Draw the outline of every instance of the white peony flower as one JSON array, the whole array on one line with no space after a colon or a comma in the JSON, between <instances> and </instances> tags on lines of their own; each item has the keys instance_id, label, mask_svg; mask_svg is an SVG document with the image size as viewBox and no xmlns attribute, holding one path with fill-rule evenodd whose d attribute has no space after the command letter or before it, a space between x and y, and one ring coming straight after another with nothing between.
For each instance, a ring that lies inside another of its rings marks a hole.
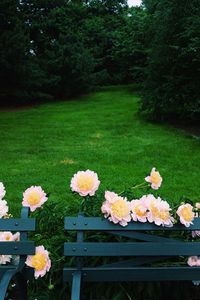
<instances>
[{"instance_id":1,"label":"white peony flower","mask_svg":"<svg viewBox=\"0 0 200 300\"><path fill-rule=\"evenodd\" d=\"M0 266L2 264L3 265L7 263L10 263L12 256L13 255L0 255Z\"/></svg>"},{"instance_id":2,"label":"white peony flower","mask_svg":"<svg viewBox=\"0 0 200 300\"><path fill-rule=\"evenodd\" d=\"M8 212L8 210L7 201L5 200L1 200L0 198L0 218L4 217Z\"/></svg>"},{"instance_id":3,"label":"white peony flower","mask_svg":"<svg viewBox=\"0 0 200 300\"><path fill-rule=\"evenodd\" d=\"M4 197L6 193L5 188L2 182L0 182L0 199L4 199L2 198Z\"/></svg>"}]
</instances>

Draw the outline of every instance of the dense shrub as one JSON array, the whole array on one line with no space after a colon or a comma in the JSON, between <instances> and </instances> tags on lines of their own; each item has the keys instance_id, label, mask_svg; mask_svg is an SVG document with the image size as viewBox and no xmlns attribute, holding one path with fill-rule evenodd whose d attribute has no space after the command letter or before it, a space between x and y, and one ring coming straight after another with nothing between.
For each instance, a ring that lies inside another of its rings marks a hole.
<instances>
[{"instance_id":1,"label":"dense shrub","mask_svg":"<svg viewBox=\"0 0 200 300\"><path fill-rule=\"evenodd\" d=\"M1 81L1 87L0 96L6 105L13 102L26 103L35 99L40 100L65 98L80 94L105 84L115 84L143 80L143 69L146 59L146 54L144 46L145 11L140 8L128 8L126 0L93 1L35 0L2 0L0 6L2 16L2 30L0 34L0 42L5 46L0 49Z\"/></svg>"},{"instance_id":2,"label":"dense shrub","mask_svg":"<svg viewBox=\"0 0 200 300\"><path fill-rule=\"evenodd\" d=\"M194 120L200 119L200 88L199 84L200 72L200 30L199 32L200 21L199 17L200 11L200 3L198 0L188 1L177 1L169 0L153 1L145 0L149 14L148 18L149 26L149 34L152 38L149 59L149 64L147 70L147 78L145 84L145 91L142 106L143 111L153 118L158 119L162 119L171 117Z\"/></svg>"}]
</instances>

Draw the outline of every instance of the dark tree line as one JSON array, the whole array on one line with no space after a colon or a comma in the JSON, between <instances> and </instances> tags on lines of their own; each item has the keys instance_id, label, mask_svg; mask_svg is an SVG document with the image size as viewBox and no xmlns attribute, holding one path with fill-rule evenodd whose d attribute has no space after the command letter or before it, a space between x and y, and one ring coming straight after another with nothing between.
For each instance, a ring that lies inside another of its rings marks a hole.
<instances>
[{"instance_id":1,"label":"dark tree line","mask_svg":"<svg viewBox=\"0 0 200 300\"><path fill-rule=\"evenodd\" d=\"M142 106L142 110L152 118L160 120L169 118L187 120L200 120L200 0L145 0L144 2L147 8L149 33L151 39L149 42L149 51L147 72L147 76L145 82L145 91Z\"/></svg>"},{"instance_id":2,"label":"dark tree line","mask_svg":"<svg viewBox=\"0 0 200 300\"><path fill-rule=\"evenodd\" d=\"M142 103L142 111L153 119L162 119L171 117L196 120L200 118L200 0L143 0L143 6L129 8L126 0L0 0L0 41L1 45L0 52L0 100L7 104L15 102L26 103L36 99L42 101L49 99L63 99L92 90L105 84L144 83Z\"/></svg>"},{"instance_id":3,"label":"dark tree line","mask_svg":"<svg viewBox=\"0 0 200 300\"><path fill-rule=\"evenodd\" d=\"M26 102L33 99L64 98L87 91L100 85L121 83L141 80L143 76L142 67L145 61L144 36L142 31L144 26L143 21L145 13L141 8L129 9L125 0L101 0L88 0L82 1L74 0L70 1L64 0L1 0L0 5L1 17L1 30L0 41L3 46L0 52L1 76L1 89L0 96L6 101L15 101Z\"/></svg>"}]
</instances>

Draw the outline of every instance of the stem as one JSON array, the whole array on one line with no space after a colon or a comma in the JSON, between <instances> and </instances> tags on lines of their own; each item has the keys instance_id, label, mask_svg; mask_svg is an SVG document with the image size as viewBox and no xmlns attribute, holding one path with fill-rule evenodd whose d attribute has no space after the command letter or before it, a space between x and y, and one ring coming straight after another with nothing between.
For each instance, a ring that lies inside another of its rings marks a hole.
<instances>
[{"instance_id":1,"label":"stem","mask_svg":"<svg viewBox=\"0 0 200 300\"><path fill-rule=\"evenodd\" d=\"M147 183L145 182L142 183L137 185L133 187L130 188L133 189L140 188L141 187L142 188L147 187L149 186L145 184ZM145 186L144 187L144 185L145 185Z\"/></svg>"},{"instance_id":2,"label":"stem","mask_svg":"<svg viewBox=\"0 0 200 300\"><path fill-rule=\"evenodd\" d=\"M82 202L81 200L80 210L81 212L85 212L85 198L83 198Z\"/></svg>"},{"instance_id":3,"label":"stem","mask_svg":"<svg viewBox=\"0 0 200 300\"><path fill-rule=\"evenodd\" d=\"M126 191L123 191L119 193L117 194L120 195L124 193Z\"/></svg>"},{"instance_id":4,"label":"stem","mask_svg":"<svg viewBox=\"0 0 200 300\"><path fill-rule=\"evenodd\" d=\"M137 185L133 187L128 188L130 189L143 188L145 188L149 186L148 183L146 186L146 182L144 182L142 183ZM117 194L120 195L124 193L126 191L121 191L121 192Z\"/></svg>"},{"instance_id":5,"label":"stem","mask_svg":"<svg viewBox=\"0 0 200 300\"><path fill-rule=\"evenodd\" d=\"M146 185L144 186L138 187L138 189L142 189L150 187L148 186L150 185Z\"/></svg>"}]
</instances>

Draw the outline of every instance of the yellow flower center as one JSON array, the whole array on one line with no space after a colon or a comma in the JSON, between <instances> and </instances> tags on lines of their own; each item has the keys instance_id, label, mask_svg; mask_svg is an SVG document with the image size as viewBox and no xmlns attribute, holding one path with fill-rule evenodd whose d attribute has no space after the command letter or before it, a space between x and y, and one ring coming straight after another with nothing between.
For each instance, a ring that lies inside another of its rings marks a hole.
<instances>
[{"instance_id":1,"label":"yellow flower center","mask_svg":"<svg viewBox=\"0 0 200 300\"><path fill-rule=\"evenodd\" d=\"M40 201L40 195L38 191L34 191L34 190L30 192L28 196L27 201L30 205L37 205Z\"/></svg>"},{"instance_id":2,"label":"yellow flower center","mask_svg":"<svg viewBox=\"0 0 200 300\"><path fill-rule=\"evenodd\" d=\"M94 184L94 180L91 176L87 176L84 174L82 174L78 176L77 180L77 184L78 188L82 191L87 191L92 189Z\"/></svg>"},{"instance_id":3,"label":"yellow flower center","mask_svg":"<svg viewBox=\"0 0 200 300\"><path fill-rule=\"evenodd\" d=\"M127 216L129 213L129 209L127 204L124 200L120 199L116 201L111 205L111 208L113 215L119 218L123 218Z\"/></svg>"},{"instance_id":4,"label":"yellow flower center","mask_svg":"<svg viewBox=\"0 0 200 300\"><path fill-rule=\"evenodd\" d=\"M191 221L193 218L193 213L191 209L187 207L185 207L181 210L181 214L185 220L186 221Z\"/></svg>"},{"instance_id":5,"label":"yellow flower center","mask_svg":"<svg viewBox=\"0 0 200 300\"><path fill-rule=\"evenodd\" d=\"M158 184L160 181L161 177L158 172L153 172L151 175L151 182L155 184Z\"/></svg>"},{"instance_id":6,"label":"yellow flower center","mask_svg":"<svg viewBox=\"0 0 200 300\"><path fill-rule=\"evenodd\" d=\"M140 217L142 217L146 215L146 211L144 210L142 205L139 205L135 207L134 210L137 216L138 215Z\"/></svg>"},{"instance_id":7,"label":"yellow flower center","mask_svg":"<svg viewBox=\"0 0 200 300\"><path fill-rule=\"evenodd\" d=\"M37 253L37 254L33 256L31 262L32 262L32 266L36 269L35 270L39 271L43 270L46 264L46 258L44 254L42 253Z\"/></svg>"},{"instance_id":8,"label":"yellow flower center","mask_svg":"<svg viewBox=\"0 0 200 300\"><path fill-rule=\"evenodd\" d=\"M5 240L8 241L11 239L10 235L6 235Z\"/></svg>"},{"instance_id":9,"label":"yellow flower center","mask_svg":"<svg viewBox=\"0 0 200 300\"><path fill-rule=\"evenodd\" d=\"M152 213L155 217L159 217L160 213L159 209L152 203L150 206L151 211Z\"/></svg>"},{"instance_id":10,"label":"yellow flower center","mask_svg":"<svg viewBox=\"0 0 200 300\"><path fill-rule=\"evenodd\" d=\"M159 214L160 219L163 219L161 220L166 221L169 217L169 212L167 211L161 211Z\"/></svg>"}]
</instances>

